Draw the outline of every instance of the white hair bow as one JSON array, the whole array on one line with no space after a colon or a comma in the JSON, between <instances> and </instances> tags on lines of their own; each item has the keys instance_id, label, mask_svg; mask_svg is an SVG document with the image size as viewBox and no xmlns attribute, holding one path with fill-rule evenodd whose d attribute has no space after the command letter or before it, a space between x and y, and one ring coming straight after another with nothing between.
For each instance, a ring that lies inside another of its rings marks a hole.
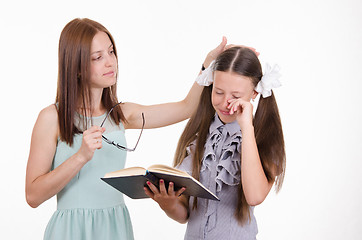
<instances>
[{"instance_id":1,"label":"white hair bow","mask_svg":"<svg viewBox=\"0 0 362 240\"><path fill-rule=\"evenodd\" d=\"M264 72L263 76L255 88L255 91L259 93L265 98L271 96L271 89L276 88L281 86L279 79L281 76L280 71L280 67L275 64L272 68L267 62L265 65Z\"/></svg>"},{"instance_id":2,"label":"white hair bow","mask_svg":"<svg viewBox=\"0 0 362 240\"><path fill-rule=\"evenodd\" d=\"M265 98L271 96L271 89L276 88L281 86L279 79L281 76L280 72L280 68L276 63L272 68L267 62L265 65L264 72L263 76L255 88L255 91L261 94L263 98ZM209 86L213 83L214 79L213 74L213 68L215 60L210 63L209 67L204 70L195 80L199 85L204 86Z\"/></svg>"},{"instance_id":3,"label":"white hair bow","mask_svg":"<svg viewBox=\"0 0 362 240\"><path fill-rule=\"evenodd\" d=\"M214 78L213 77L213 67L215 60L213 60L208 67L204 70L202 72L196 79L195 81L200 85L203 86L210 86L213 82Z\"/></svg>"}]
</instances>

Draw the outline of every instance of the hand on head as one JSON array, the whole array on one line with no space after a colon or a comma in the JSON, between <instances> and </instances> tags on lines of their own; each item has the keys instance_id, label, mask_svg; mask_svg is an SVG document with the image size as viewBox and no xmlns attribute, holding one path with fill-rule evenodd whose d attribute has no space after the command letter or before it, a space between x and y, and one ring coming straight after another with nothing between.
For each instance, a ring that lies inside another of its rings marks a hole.
<instances>
[{"instance_id":1,"label":"hand on head","mask_svg":"<svg viewBox=\"0 0 362 240\"><path fill-rule=\"evenodd\" d=\"M226 47L227 41L227 40L225 36L223 36L222 41L217 47L209 52L203 64L206 69L214 59L215 60L219 54L226 50L225 45Z\"/></svg>"},{"instance_id":2,"label":"hand on head","mask_svg":"<svg viewBox=\"0 0 362 240\"><path fill-rule=\"evenodd\" d=\"M253 51L256 55L257 56L261 55L260 54L255 48L243 45L227 44L229 45L226 45L224 50L226 50L233 47L238 47L247 48Z\"/></svg>"}]
</instances>

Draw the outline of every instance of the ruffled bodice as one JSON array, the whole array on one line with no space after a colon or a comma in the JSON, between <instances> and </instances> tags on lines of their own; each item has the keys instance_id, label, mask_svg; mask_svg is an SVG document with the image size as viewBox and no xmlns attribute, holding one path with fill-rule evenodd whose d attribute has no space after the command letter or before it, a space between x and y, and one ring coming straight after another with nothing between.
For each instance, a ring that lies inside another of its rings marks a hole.
<instances>
[{"instance_id":1,"label":"ruffled bodice","mask_svg":"<svg viewBox=\"0 0 362 240\"><path fill-rule=\"evenodd\" d=\"M215 201L198 198L198 202L197 209L193 209L193 204L194 198L190 196L189 205L190 215L186 233L185 239L256 239L257 227L253 212L253 206L250 210L251 216L251 221L243 226L239 225L234 215L238 199L238 186L241 180L241 145L242 137L240 127L237 121L226 124L222 123L216 114L209 128L209 133L206 140L200 173L200 182L218 196L221 201ZM192 172L192 157L196 140L187 147L188 155L178 167L182 170L187 171L190 175Z\"/></svg>"},{"instance_id":2,"label":"ruffled bodice","mask_svg":"<svg viewBox=\"0 0 362 240\"><path fill-rule=\"evenodd\" d=\"M240 160L241 138L241 133L239 125L236 121L232 123L224 125L217 116L214 121L211 125L209 130L209 134L205 146L205 151L204 156L202 162L201 172L205 172L206 170L211 171L211 167L216 164L216 172L215 181L217 185L216 188L216 193L220 192L224 183L230 186L237 186L240 182Z\"/></svg>"}]
</instances>

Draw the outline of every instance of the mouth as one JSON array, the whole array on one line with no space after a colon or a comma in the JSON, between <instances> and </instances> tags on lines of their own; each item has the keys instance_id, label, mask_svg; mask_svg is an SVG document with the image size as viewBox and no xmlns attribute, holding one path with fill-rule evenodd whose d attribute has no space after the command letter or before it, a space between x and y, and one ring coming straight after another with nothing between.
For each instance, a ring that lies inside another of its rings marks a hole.
<instances>
[{"instance_id":1,"label":"mouth","mask_svg":"<svg viewBox=\"0 0 362 240\"><path fill-rule=\"evenodd\" d=\"M230 115L231 115L229 110L225 111L221 110L219 110L221 114L229 116Z\"/></svg>"},{"instance_id":2,"label":"mouth","mask_svg":"<svg viewBox=\"0 0 362 240\"><path fill-rule=\"evenodd\" d=\"M111 72L104 73L103 76L110 77L114 76L115 75L114 71L109 71Z\"/></svg>"}]
</instances>

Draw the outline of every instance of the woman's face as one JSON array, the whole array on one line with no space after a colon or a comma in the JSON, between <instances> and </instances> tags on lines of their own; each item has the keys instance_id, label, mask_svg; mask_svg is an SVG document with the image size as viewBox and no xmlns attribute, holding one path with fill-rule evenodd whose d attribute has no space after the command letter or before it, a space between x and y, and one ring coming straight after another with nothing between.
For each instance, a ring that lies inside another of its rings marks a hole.
<instances>
[{"instance_id":1,"label":"woman's face","mask_svg":"<svg viewBox=\"0 0 362 240\"><path fill-rule=\"evenodd\" d=\"M236 120L236 113L230 115L229 110L227 107L229 105L228 100L233 99L241 99L248 102L258 94L254 91L254 87L250 78L234 73L229 72L215 71L214 74L214 79L211 100L212 100L212 104L219 117L222 122L226 123L230 123Z\"/></svg>"},{"instance_id":2,"label":"woman's face","mask_svg":"<svg viewBox=\"0 0 362 240\"><path fill-rule=\"evenodd\" d=\"M112 86L116 83L117 75L117 59L114 52L113 48L113 44L108 36L105 32L98 32L94 37L92 41L91 48L91 72L90 83L91 87L96 88L104 88Z\"/></svg>"}]
</instances>

